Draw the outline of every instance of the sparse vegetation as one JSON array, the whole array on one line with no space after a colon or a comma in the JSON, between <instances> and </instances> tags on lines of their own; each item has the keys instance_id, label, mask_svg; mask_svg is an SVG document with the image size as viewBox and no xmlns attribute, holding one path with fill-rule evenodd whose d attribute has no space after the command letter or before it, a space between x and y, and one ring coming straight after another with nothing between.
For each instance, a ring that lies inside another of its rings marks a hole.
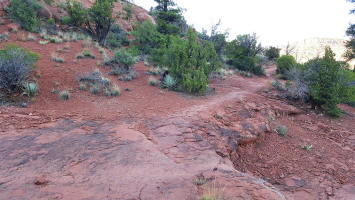
<instances>
[{"instance_id":1,"label":"sparse vegetation","mask_svg":"<svg viewBox=\"0 0 355 200\"><path fill-rule=\"evenodd\" d=\"M82 87L82 85L85 85L85 90L88 83L90 85L90 89L89 89L92 94L99 94L103 93L107 96L111 96L113 95L108 95L110 91L111 92L116 93L112 90L115 89L114 84L113 87L109 79L104 77L102 73L97 69L98 70L92 71L94 72L84 74L84 75L79 78L80 87Z\"/></svg>"},{"instance_id":2,"label":"sparse vegetation","mask_svg":"<svg viewBox=\"0 0 355 200\"><path fill-rule=\"evenodd\" d=\"M11 3L7 10L11 19L16 22L20 24L23 29L33 32L38 31L38 28L40 24L40 21L38 17L38 13L43 7L39 1L35 0L11 0Z\"/></svg>"},{"instance_id":3,"label":"sparse vegetation","mask_svg":"<svg viewBox=\"0 0 355 200\"><path fill-rule=\"evenodd\" d=\"M275 130L278 135L282 136L286 136L288 132L288 130L286 126L282 125L278 126Z\"/></svg>"},{"instance_id":4,"label":"sparse vegetation","mask_svg":"<svg viewBox=\"0 0 355 200\"><path fill-rule=\"evenodd\" d=\"M158 80L153 77L149 77L149 81L148 79L149 85L154 86L156 86L158 84Z\"/></svg>"},{"instance_id":5,"label":"sparse vegetation","mask_svg":"<svg viewBox=\"0 0 355 200\"><path fill-rule=\"evenodd\" d=\"M9 34L10 33L6 32L2 34L0 34L0 42L4 41L8 41Z\"/></svg>"},{"instance_id":6,"label":"sparse vegetation","mask_svg":"<svg viewBox=\"0 0 355 200\"><path fill-rule=\"evenodd\" d=\"M87 89L87 85L84 83L80 83L79 88L81 89L79 90L86 91Z\"/></svg>"},{"instance_id":7,"label":"sparse vegetation","mask_svg":"<svg viewBox=\"0 0 355 200\"><path fill-rule=\"evenodd\" d=\"M167 74L163 80L162 85L163 88L166 88L172 90L176 89L176 84L177 84L175 79L171 76L168 73L168 76Z\"/></svg>"},{"instance_id":8,"label":"sparse vegetation","mask_svg":"<svg viewBox=\"0 0 355 200\"><path fill-rule=\"evenodd\" d=\"M305 150L310 151L312 150L313 145L301 145L301 148Z\"/></svg>"},{"instance_id":9,"label":"sparse vegetation","mask_svg":"<svg viewBox=\"0 0 355 200\"><path fill-rule=\"evenodd\" d=\"M280 57L280 51L281 49L274 47L270 47L268 48L264 51L264 55L268 58L268 60L274 61Z\"/></svg>"},{"instance_id":10,"label":"sparse vegetation","mask_svg":"<svg viewBox=\"0 0 355 200\"><path fill-rule=\"evenodd\" d=\"M257 62L258 60L256 56L262 52L261 44L258 44L255 33L252 35L240 35L234 40L227 44L226 51L227 56L228 60L227 63L237 69L253 73L257 75L265 75L265 71L261 64Z\"/></svg>"},{"instance_id":11,"label":"sparse vegetation","mask_svg":"<svg viewBox=\"0 0 355 200\"><path fill-rule=\"evenodd\" d=\"M201 195L200 200L222 200L223 198L223 191L221 191L220 187L219 189L215 182L208 184L203 187L202 196Z\"/></svg>"},{"instance_id":12,"label":"sparse vegetation","mask_svg":"<svg viewBox=\"0 0 355 200\"><path fill-rule=\"evenodd\" d=\"M59 94L60 99L64 100L65 101L69 100L71 96L70 92L67 90L63 90L65 91L61 91Z\"/></svg>"},{"instance_id":13,"label":"sparse vegetation","mask_svg":"<svg viewBox=\"0 0 355 200\"><path fill-rule=\"evenodd\" d=\"M282 90L287 98L294 100L301 100L305 102L310 102L314 107L318 107L324 110L329 116L339 117L342 112L337 106L339 103L355 101L354 89L355 87L348 83L355 80L355 78L350 75L354 72L351 72L347 69L342 62L336 61L334 57L335 55L329 47L325 49L325 57L313 59L303 65L297 64L291 64L295 66L288 69L289 66L285 67L288 71L283 71L284 76L291 80L286 86L281 85L283 89Z\"/></svg>"},{"instance_id":14,"label":"sparse vegetation","mask_svg":"<svg viewBox=\"0 0 355 200\"><path fill-rule=\"evenodd\" d=\"M284 55L279 58L278 58L276 62L277 64L277 71L276 69L277 74L280 74L282 78L287 78L286 75L287 71L288 71L292 68L297 67L297 63L295 59L292 55Z\"/></svg>"},{"instance_id":15,"label":"sparse vegetation","mask_svg":"<svg viewBox=\"0 0 355 200\"><path fill-rule=\"evenodd\" d=\"M81 53L77 54L76 57L78 59L88 58L95 59L95 57L92 52L88 49L84 49Z\"/></svg>"},{"instance_id":16,"label":"sparse vegetation","mask_svg":"<svg viewBox=\"0 0 355 200\"><path fill-rule=\"evenodd\" d=\"M0 92L2 93L9 94L15 92L21 92L26 81L28 80L30 73L33 69L35 64L39 58L39 55L31 51L22 48L15 45L8 45L4 47L6 48L0 50Z\"/></svg>"},{"instance_id":17,"label":"sparse vegetation","mask_svg":"<svg viewBox=\"0 0 355 200\"><path fill-rule=\"evenodd\" d=\"M109 48L115 49L121 47L122 45L127 46L128 46L130 42L129 41L127 38L127 34L123 29L122 30L118 24L113 24L107 36L105 45L111 47Z\"/></svg>"},{"instance_id":18,"label":"sparse vegetation","mask_svg":"<svg viewBox=\"0 0 355 200\"><path fill-rule=\"evenodd\" d=\"M52 53L51 57L52 61L60 63L64 63L64 58L60 57L55 53Z\"/></svg>"},{"instance_id":19,"label":"sparse vegetation","mask_svg":"<svg viewBox=\"0 0 355 200\"><path fill-rule=\"evenodd\" d=\"M33 96L37 95L38 91L38 87L36 83L32 82L28 82L24 84L23 92L24 90L23 94L29 96L29 97L33 97Z\"/></svg>"}]
</instances>

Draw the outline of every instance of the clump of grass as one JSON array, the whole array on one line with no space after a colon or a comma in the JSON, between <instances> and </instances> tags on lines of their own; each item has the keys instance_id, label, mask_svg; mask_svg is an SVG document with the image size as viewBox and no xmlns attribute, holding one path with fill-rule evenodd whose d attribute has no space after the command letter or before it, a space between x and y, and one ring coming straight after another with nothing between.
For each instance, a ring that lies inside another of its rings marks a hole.
<instances>
[{"instance_id":1,"label":"clump of grass","mask_svg":"<svg viewBox=\"0 0 355 200\"><path fill-rule=\"evenodd\" d=\"M87 90L87 88L86 84L82 83L81 82L79 86L80 90L85 91Z\"/></svg>"},{"instance_id":2,"label":"clump of grass","mask_svg":"<svg viewBox=\"0 0 355 200\"><path fill-rule=\"evenodd\" d=\"M203 188L202 197L201 195L200 200L222 200L223 198L223 191L219 190L221 189L216 186L216 183L212 182L214 183L209 184L204 187Z\"/></svg>"},{"instance_id":3,"label":"clump of grass","mask_svg":"<svg viewBox=\"0 0 355 200\"><path fill-rule=\"evenodd\" d=\"M25 83L23 90L24 91L23 94L28 96L31 97L35 96L38 92L38 87L36 83L30 82L32 83Z\"/></svg>"},{"instance_id":4,"label":"clump of grass","mask_svg":"<svg viewBox=\"0 0 355 200\"><path fill-rule=\"evenodd\" d=\"M82 52L82 53L85 57L89 57L90 58L95 59L95 57L92 52L88 49L84 49Z\"/></svg>"},{"instance_id":5,"label":"clump of grass","mask_svg":"<svg viewBox=\"0 0 355 200\"><path fill-rule=\"evenodd\" d=\"M56 52L61 53L63 52L63 49L61 47L57 47L57 48Z\"/></svg>"},{"instance_id":6,"label":"clump of grass","mask_svg":"<svg viewBox=\"0 0 355 200\"><path fill-rule=\"evenodd\" d=\"M6 32L2 34L0 34L0 42L4 41L8 41L9 34L10 33Z\"/></svg>"},{"instance_id":7,"label":"clump of grass","mask_svg":"<svg viewBox=\"0 0 355 200\"><path fill-rule=\"evenodd\" d=\"M82 53L78 53L75 58L78 59L82 59L86 57L82 54Z\"/></svg>"},{"instance_id":8,"label":"clump of grass","mask_svg":"<svg viewBox=\"0 0 355 200\"><path fill-rule=\"evenodd\" d=\"M97 84L92 84L90 88L90 92L93 94L99 94L100 92L100 86Z\"/></svg>"},{"instance_id":9,"label":"clump of grass","mask_svg":"<svg viewBox=\"0 0 355 200\"><path fill-rule=\"evenodd\" d=\"M288 130L286 126L282 125L278 126L275 130L277 134L278 133L280 136L286 136L288 132Z\"/></svg>"},{"instance_id":10,"label":"clump of grass","mask_svg":"<svg viewBox=\"0 0 355 200\"><path fill-rule=\"evenodd\" d=\"M121 94L120 89L117 85L113 85L110 90L111 94L111 96L119 96Z\"/></svg>"},{"instance_id":11,"label":"clump of grass","mask_svg":"<svg viewBox=\"0 0 355 200\"><path fill-rule=\"evenodd\" d=\"M271 84L273 87L280 91L285 91L286 90L282 83L279 79L277 79L273 81L272 80Z\"/></svg>"},{"instance_id":12,"label":"clump of grass","mask_svg":"<svg viewBox=\"0 0 355 200\"><path fill-rule=\"evenodd\" d=\"M66 101L70 99L71 95L69 91L67 90L63 90L65 91L61 91L59 94L59 96L61 99Z\"/></svg>"},{"instance_id":13,"label":"clump of grass","mask_svg":"<svg viewBox=\"0 0 355 200\"><path fill-rule=\"evenodd\" d=\"M50 42L46 40L41 40L40 39L39 44L44 45L48 44Z\"/></svg>"},{"instance_id":14,"label":"clump of grass","mask_svg":"<svg viewBox=\"0 0 355 200\"><path fill-rule=\"evenodd\" d=\"M194 180L194 184L198 186L201 186L207 183L207 180L203 177L198 177L198 178Z\"/></svg>"},{"instance_id":15,"label":"clump of grass","mask_svg":"<svg viewBox=\"0 0 355 200\"><path fill-rule=\"evenodd\" d=\"M313 146L314 145L301 145L301 148L307 150L307 151L311 151L311 150Z\"/></svg>"},{"instance_id":16,"label":"clump of grass","mask_svg":"<svg viewBox=\"0 0 355 200\"><path fill-rule=\"evenodd\" d=\"M31 34L28 34L27 39L29 41L34 41L38 38L37 37Z\"/></svg>"},{"instance_id":17,"label":"clump of grass","mask_svg":"<svg viewBox=\"0 0 355 200\"><path fill-rule=\"evenodd\" d=\"M58 56L57 54L53 53L52 56L52 61L60 63L64 63L64 58Z\"/></svg>"},{"instance_id":18,"label":"clump of grass","mask_svg":"<svg viewBox=\"0 0 355 200\"><path fill-rule=\"evenodd\" d=\"M174 90L176 87L177 82L176 81L173 77L168 74L169 75L166 75L161 85L162 85L163 88L168 88L166 89Z\"/></svg>"},{"instance_id":19,"label":"clump of grass","mask_svg":"<svg viewBox=\"0 0 355 200\"><path fill-rule=\"evenodd\" d=\"M153 77L150 77L148 81L151 86L156 86L158 84L158 80Z\"/></svg>"},{"instance_id":20,"label":"clump of grass","mask_svg":"<svg viewBox=\"0 0 355 200\"><path fill-rule=\"evenodd\" d=\"M70 49L70 45L68 44L67 43L64 47L65 50L69 50Z\"/></svg>"},{"instance_id":21,"label":"clump of grass","mask_svg":"<svg viewBox=\"0 0 355 200\"><path fill-rule=\"evenodd\" d=\"M52 37L49 36L49 37L43 39L46 39L50 41L51 43L60 44L64 41L60 38L56 36Z\"/></svg>"},{"instance_id":22,"label":"clump of grass","mask_svg":"<svg viewBox=\"0 0 355 200\"><path fill-rule=\"evenodd\" d=\"M84 49L81 53L77 54L76 57L78 59L82 59L87 57L93 59L95 59L95 57L92 52L88 49Z\"/></svg>"}]
</instances>

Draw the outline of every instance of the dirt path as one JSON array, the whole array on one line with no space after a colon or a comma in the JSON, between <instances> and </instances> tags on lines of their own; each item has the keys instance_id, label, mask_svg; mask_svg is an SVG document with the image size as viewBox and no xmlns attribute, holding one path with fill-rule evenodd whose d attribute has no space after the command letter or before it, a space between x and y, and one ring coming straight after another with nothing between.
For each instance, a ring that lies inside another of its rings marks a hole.
<instances>
[{"instance_id":1,"label":"dirt path","mask_svg":"<svg viewBox=\"0 0 355 200\"><path fill-rule=\"evenodd\" d=\"M272 131L280 122L290 127L304 126L310 132L324 132L313 127L324 127L325 121L310 128L305 122L304 116L317 121L327 119L310 115L299 109L264 94L261 89L267 87L271 78L245 78L234 76L224 81L214 80L211 85L217 88L215 95L199 98L181 96L188 106L167 108L156 116L154 107L140 115L122 113L119 118L92 119L69 113L65 119L42 123L28 129L19 129L15 127L4 131L0 135L0 199L136 199L198 199L202 196L211 193L223 199L351 199L354 180L354 147L350 140L355 134L351 132L343 133L343 139L333 136L330 150L316 151L311 155L298 147L302 142L312 140L315 147L319 148L327 139L326 134L323 139L316 135L308 135L296 128L291 128L288 137L282 138ZM351 130L353 118L344 118L344 130ZM160 97L151 99L159 106ZM268 68L267 72L269 76L276 69ZM329 155L335 156L327 164L326 160ZM326 166L335 171L324 172ZM39 111L37 120L41 122L42 116ZM291 117L299 119L292 121L293 125L289 124ZM302 166L306 159L310 164ZM291 153L294 159L287 159ZM135 112L140 113L140 106ZM269 120L274 115L276 120ZM343 170L336 174L337 169ZM178 99L179 104L184 101ZM287 169L291 167L298 170Z\"/></svg>"},{"instance_id":2,"label":"dirt path","mask_svg":"<svg viewBox=\"0 0 355 200\"><path fill-rule=\"evenodd\" d=\"M239 172L234 169L233 164L227 157L222 157L216 153L215 146L194 131L193 122L199 121L204 116L208 116L222 105L244 96L249 92L253 92L262 87L266 81L256 84L252 80L244 79L242 87L247 87L249 91L233 88L233 92L216 96L202 104L194 106L167 116L135 121L118 120L109 122L96 120L92 121L76 119L64 119L54 123L41 124L39 128L6 132L2 133L0 144L0 199L197 199L207 191L213 190L216 195L221 195L228 199L284 199L283 195L272 186L259 179ZM196 184L199 180L202 184Z\"/></svg>"}]
</instances>

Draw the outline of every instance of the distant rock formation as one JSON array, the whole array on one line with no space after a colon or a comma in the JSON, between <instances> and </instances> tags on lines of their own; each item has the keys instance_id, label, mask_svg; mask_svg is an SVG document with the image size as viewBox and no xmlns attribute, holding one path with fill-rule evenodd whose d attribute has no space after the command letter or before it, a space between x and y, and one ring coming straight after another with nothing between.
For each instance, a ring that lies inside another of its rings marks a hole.
<instances>
[{"instance_id":1,"label":"distant rock formation","mask_svg":"<svg viewBox=\"0 0 355 200\"><path fill-rule=\"evenodd\" d=\"M336 55L336 59L344 61L345 60L343 56L343 55L345 51L346 50L345 45L346 40L342 39L326 38L309 38L304 40L293 43L289 45L294 48L292 53L291 54L295 57L297 61L303 63L313 58L320 57L324 55L324 50L326 46L330 46L333 51ZM355 64L355 60L353 60L349 62L351 68L353 69ZM282 46L281 54L285 54L286 50L286 46Z\"/></svg>"}]
</instances>

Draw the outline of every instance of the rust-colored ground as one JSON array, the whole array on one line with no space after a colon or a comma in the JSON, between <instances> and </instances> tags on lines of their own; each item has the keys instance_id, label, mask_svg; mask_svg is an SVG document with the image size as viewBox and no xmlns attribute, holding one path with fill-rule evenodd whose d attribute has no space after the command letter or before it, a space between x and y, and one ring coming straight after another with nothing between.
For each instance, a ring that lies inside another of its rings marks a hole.
<instances>
[{"instance_id":1,"label":"rust-colored ground","mask_svg":"<svg viewBox=\"0 0 355 200\"><path fill-rule=\"evenodd\" d=\"M37 80L41 91L26 108L14 107L0 107L0 199L198 199L206 189L207 185L217 182L217 193L222 193L226 199L355 199L355 155L354 108L342 106L348 113L340 119L331 119L309 109L291 105L275 95L275 91L265 93L265 87L270 89L269 82L276 67L267 67L268 78L245 78L235 75L229 77L225 80L215 79L211 81L210 86L216 88L216 94L198 97L152 87L148 83L147 67L143 63L139 63L134 67L139 74L138 78L130 82L119 82L116 76L107 75L108 69L97 64L103 61L96 47L90 47L97 59L86 59L76 60L75 55L83 50L82 42L40 45L37 40L33 42L23 42L18 40L22 33L10 33L9 43L14 43L41 54L36 73L41 75ZM100 69L103 73L121 88L122 94L118 97L110 98L91 94L87 91L79 91L78 77L86 72L92 72L96 68ZM57 54L66 60L62 64L51 61L51 54L65 45L69 45L70 49ZM60 100L58 94L52 93L52 89L65 90L70 89L72 95L69 101ZM286 125L289 131L286 137L279 137L274 130L280 124ZM313 145L310 151L301 149L301 145ZM206 183L195 184L197 178L205 179ZM7 31L5 26L0 26L0 33ZM264 179L267 183L252 176Z\"/></svg>"}]
</instances>

